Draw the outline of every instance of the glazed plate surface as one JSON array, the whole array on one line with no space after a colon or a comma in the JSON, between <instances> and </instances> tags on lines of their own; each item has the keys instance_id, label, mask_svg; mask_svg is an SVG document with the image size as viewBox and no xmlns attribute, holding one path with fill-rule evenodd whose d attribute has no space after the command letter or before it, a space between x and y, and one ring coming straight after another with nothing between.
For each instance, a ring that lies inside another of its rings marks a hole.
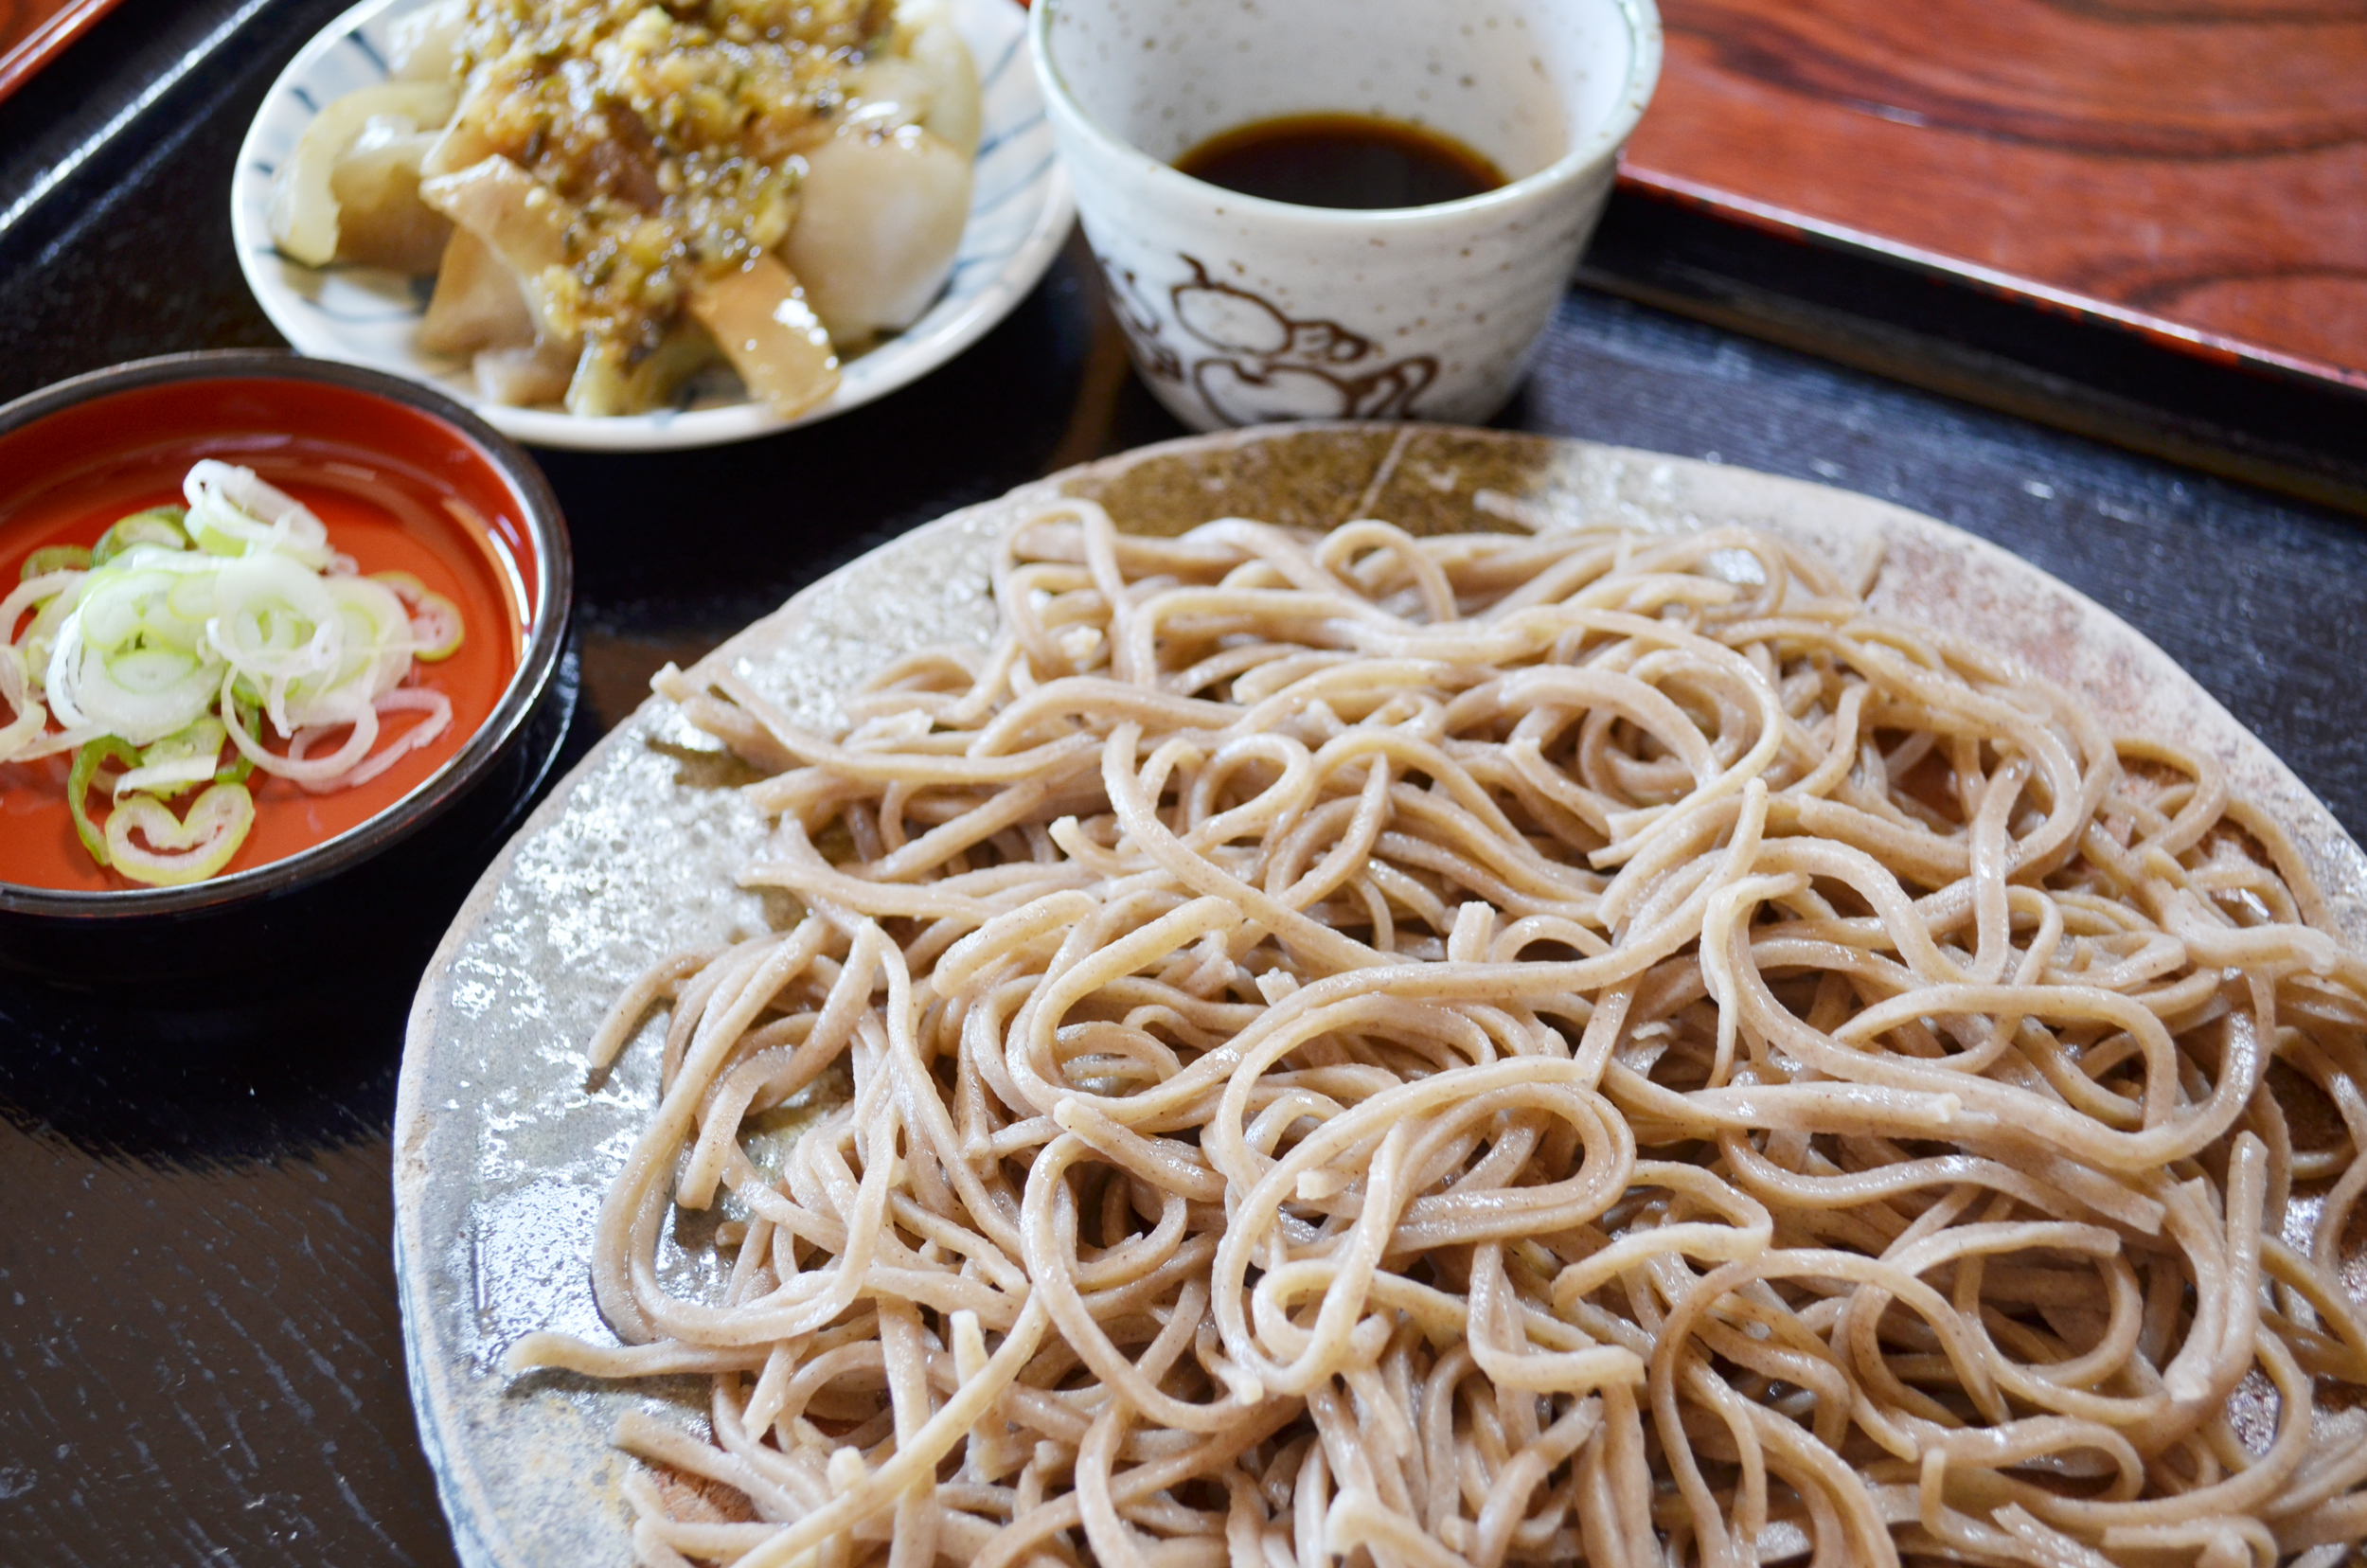
<instances>
[{"instance_id":1,"label":"glazed plate surface","mask_svg":"<svg viewBox=\"0 0 2367 1568\"><path fill-rule=\"evenodd\" d=\"M614 1343L593 1302L587 1261L596 1210L655 1099L657 1020L597 1091L587 1090L583 1047L614 996L659 955L766 929L765 900L735 886L734 874L761 846L766 825L734 790L748 773L654 698L599 745L519 834L467 903L418 990L400 1079L396 1128L397 1261L411 1380L424 1440L467 1568L623 1568L632 1559L621 1481L632 1460L609 1445L617 1414L643 1407L690 1429L703 1426L703 1384L602 1385L566 1375L506 1379L500 1359L518 1337L544 1327ZM1370 515L1420 533L1505 527L1504 512L1669 532L1740 523L1771 528L1816 549L1852 577L1879 551L1876 609L1985 646L2085 696L2113 732L2175 736L2226 766L2232 784L2287 828L2318 877L2347 942L2367 947L2367 858L2298 779L2164 653L2100 606L2009 554L1938 522L1863 496L1706 463L1575 441L1435 427L1365 425L1272 429L1189 439L1071 471L917 529L826 579L713 653L814 727L841 722L836 695L892 658L932 642L987 643L995 615L986 588L992 543L1030 504L1062 493L1099 499L1126 527L1169 535L1226 514L1318 528ZM673 1263L688 1283L700 1238L678 1228Z\"/></svg>"}]
</instances>

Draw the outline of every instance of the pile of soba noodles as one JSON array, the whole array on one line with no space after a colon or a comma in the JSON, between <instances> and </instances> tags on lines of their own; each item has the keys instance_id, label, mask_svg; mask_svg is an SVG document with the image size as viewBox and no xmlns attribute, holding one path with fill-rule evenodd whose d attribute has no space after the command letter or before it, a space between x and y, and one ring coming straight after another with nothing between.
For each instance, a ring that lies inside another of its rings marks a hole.
<instances>
[{"instance_id":1,"label":"pile of soba noodles","mask_svg":"<svg viewBox=\"0 0 2367 1568\"><path fill-rule=\"evenodd\" d=\"M592 1047L603 1065L666 1004L662 1100L608 1199L594 1245L597 1298L623 1348L533 1335L511 1362L609 1376L711 1374L711 1443L640 1415L623 1420L640 1561L767 1568L1268 1568L1810 1563L2334 1564L2367 1532L2367 1320L2340 1277L2343 1235L2367 1172L2367 966L2340 945L2291 845L2202 758L2158 740L2113 739L2071 698L1975 650L1877 617L1829 568L1761 532L1414 536L1369 520L1317 537L1232 519L1168 542L1125 536L1096 506L1069 501L1030 515L1002 543L993 647L902 658L847 701L844 733L812 734L730 672L660 679L689 718L770 775L750 789L778 828L743 883L790 891L807 913L786 931L663 961L622 999ZM722 1211L714 1292L669 1292L659 1256L672 1209Z\"/></svg>"}]
</instances>

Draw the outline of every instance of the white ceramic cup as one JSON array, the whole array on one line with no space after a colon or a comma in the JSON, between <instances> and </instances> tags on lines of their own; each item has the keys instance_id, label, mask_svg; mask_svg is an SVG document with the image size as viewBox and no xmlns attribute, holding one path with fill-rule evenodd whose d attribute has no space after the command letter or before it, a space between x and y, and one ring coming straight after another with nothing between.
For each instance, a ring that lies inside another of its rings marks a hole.
<instances>
[{"instance_id":1,"label":"white ceramic cup","mask_svg":"<svg viewBox=\"0 0 2367 1568\"><path fill-rule=\"evenodd\" d=\"M1663 40L1654 0L1035 0L1030 42L1059 151L1137 365L1160 401L1198 431L1290 419L1412 418L1477 423L1500 410L1515 389L1610 193L1618 155L1658 80ZM1294 205L1239 194L1180 173L1172 161L1218 134L1279 116L1328 113L1380 116L1437 131L1489 157L1510 183L1478 196L1420 207L1354 210Z\"/></svg>"}]
</instances>

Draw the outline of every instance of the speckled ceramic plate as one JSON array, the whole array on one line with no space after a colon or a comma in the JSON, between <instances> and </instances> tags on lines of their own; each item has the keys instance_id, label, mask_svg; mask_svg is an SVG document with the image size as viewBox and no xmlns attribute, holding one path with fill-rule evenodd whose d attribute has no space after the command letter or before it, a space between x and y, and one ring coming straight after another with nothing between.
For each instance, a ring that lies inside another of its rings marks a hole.
<instances>
[{"instance_id":1,"label":"speckled ceramic plate","mask_svg":"<svg viewBox=\"0 0 2367 1568\"><path fill-rule=\"evenodd\" d=\"M1069 231L1075 208L1065 174L1055 158L1041 96L1024 48L1025 12L1014 0L952 0L952 12L976 61L982 82L983 128L970 211L952 275L937 301L913 327L846 363L834 397L791 422L748 401L737 378L723 369L693 381L682 404L625 418L582 419L554 408L515 408L481 400L467 362L423 352L413 342L432 282L368 266L307 267L282 258L271 242L267 220L272 176L322 105L346 93L387 80L386 50L393 23L434 0L364 0L311 40L272 85L241 147L230 192L235 247L245 279L272 322L301 353L363 365L436 384L515 439L541 446L616 451L688 448L744 439L823 419L881 398L945 364L1002 320L1041 277Z\"/></svg>"},{"instance_id":2,"label":"speckled ceramic plate","mask_svg":"<svg viewBox=\"0 0 2367 1568\"><path fill-rule=\"evenodd\" d=\"M731 787L745 775L655 700L601 743L522 831L466 905L419 989L400 1081L396 1128L397 1259L413 1388L425 1442L467 1568L622 1568L631 1559L620 1483L629 1461L607 1441L617 1414L639 1405L696 1427L704 1399L691 1384L618 1389L548 1373L511 1382L498 1369L505 1348L535 1327L609 1339L593 1303L586 1262L595 1210L654 1099L656 1054L643 1039L597 1093L587 1092L581 1049L612 998L658 954L762 929L768 911L732 877L760 845L764 825ZM1497 498L1518 499L1556 519L1675 531L1736 522L1777 528L1848 568L1882 551L1877 607L1985 645L2086 695L2114 730L2177 736L2226 764L2233 782L2287 828L2320 877L2350 942L2367 942L2367 859L2295 776L2158 648L2093 602L1998 548L1927 518L1855 494L1700 462L1575 442L1441 428L1363 425L1255 431L1179 441L1070 472L917 530L821 581L714 653L817 727L836 718L836 695L867 671L928 641L988 640L989 545L1029 502L1059 493L1088 494L1139 529L1168 534L1229 513L1313 527L1376 515L1423 533L1490 526Z\"/></svg>"}]
</instances>

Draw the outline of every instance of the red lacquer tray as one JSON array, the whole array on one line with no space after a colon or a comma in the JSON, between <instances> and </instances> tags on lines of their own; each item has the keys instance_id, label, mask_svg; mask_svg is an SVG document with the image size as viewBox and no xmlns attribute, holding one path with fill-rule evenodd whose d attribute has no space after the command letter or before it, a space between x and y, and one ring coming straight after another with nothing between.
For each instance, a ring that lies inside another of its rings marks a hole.
<instances>
[{"instance_id":1,"label":"red lacquer tray","mask_svg":"<svg viewBox=\"0 0 2367 1568\"><path fill-rule=\"evenodd\" d=\"M0 98L5 98L115 6L118 0L0 0Z\"/></svg>"},{"instance_id":2,"label":"red lacquer tray","mask_svg":"<svg viewBox=\"0 0 2367 1568\"><path fill-rule=\"evenodd\" d=\"M2038 302L2110 320L2200 353L2258 363L2367 390L2367 0L1661 0L1668 48L1658 96L1629 146L1623 175L1632 187L1703 205L1736 220L1859 247Z\"/></svg>"}]
</instances>

